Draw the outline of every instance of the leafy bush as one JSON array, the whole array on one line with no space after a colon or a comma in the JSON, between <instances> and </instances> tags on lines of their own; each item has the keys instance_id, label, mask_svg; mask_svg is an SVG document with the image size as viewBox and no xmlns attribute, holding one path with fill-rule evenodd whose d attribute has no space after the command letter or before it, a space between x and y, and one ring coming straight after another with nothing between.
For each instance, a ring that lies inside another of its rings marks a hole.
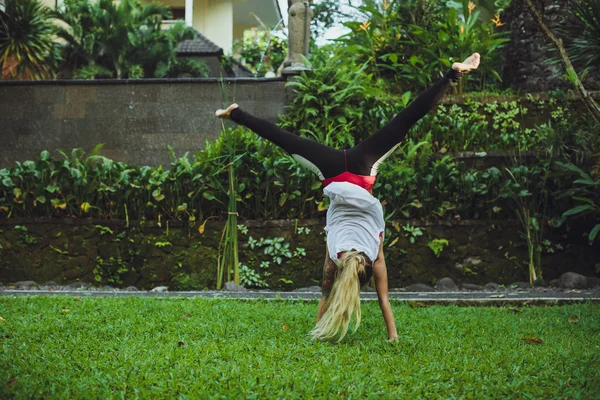
<instances>
[{"instance_id":1,"label":"leafy bush","mask_svg":"<svg viewBox=\"0 0 600 400\"><path fill-rule=\"evenodd\" d=\"M254 29L246 32L241 40L237 40L233 42L234 53L239 54L239 60L259 76L264 76L267 71L275 71L283 62L287 53L287 40L282 39L264 30L258 30Z\"/></svg>"},{"instance_id":2,"label":"leafy bush","mask_svg":"<svg viewBox=\"0 0 600 400\"><path fill-rule=\"evenodd\" d=\"M45 150L36 161L17 162L14 168L0 170L0 209L7 216L30 216L89 217L127 219L184 219L193 223L212 215L226 215L228 198L227 189L227 158L230 150L226 145L231 135L237 147L236 154L241 154L234 162L238 175L237 192L241 218L302 218L315 214L321 197L320 185L310 173L296 164L273 145L266 143L248 130L229 130L215 142L209 144L190 161L188 154L178 157L171 153L173 158L170 168L129 165L111 160L98 154L100 146L87 155L79 148L69 153L59 152L62 158L53 158Z\"/></svg>"},{"instance_id":3,"label":"leafy bush","mask_svg":"<svg viewBox=\"0 0 600 400\"><path fill-rule=\"evenodd\" d=\"M575 66L583 68L593 68L597 69L600 64L600 0L574 0L570 9L571 18L567 19L564 25L559 28L564 37L566 50L571 60Z\"/></svg>"},{"instance_id":4,"label":"leafy bush","mask_svg":"<svg viewBox=\"0 0 600 400\"><path fill-rule=\"evenodd\" d=\"M182 219L194 224L211 216L226 217L228 204L227 169L221 162L224 158L220 148L224 139L208 145L190 161L187 156L174 157L169 169L133 166L110 160L93 152L88 156L78 149L69 154L62 153L62 158L52 158L48 152L43 152L39 159L16 164L14 168L0 170L0 211L4 217L86 217L113 219L149 220ZM416 143L409 141L400 147L397 155L382 165L374 190L385 206L386 214L413 218L458 219L513 218L514 205L508 196L502 196L510 188L511 174L519 177L526 185L538 183L539 167L516 166L505 171L492 167L482 170L471 168L449 156L439 159L431 158L431 146L426 142ZM322 212L326 207L320 184L312 174L295 163L271 144L264 143L252 133L240 129L229 132L237 137L237 145L247 149L233 162L237 179L237 209L241 219L286 219L324 217ZM568 209L571 203L568 199L558 198L548 200L548 215L556 217ZM548 188L553 192L569 188L570 180L563 177L549 179Z\"/></svg>"},{"instance_id":5,"label":"leafy bush","mask_svg":"<svg viewBox=\"0 0 600 400\"><path fill-rule=\"evenodd\" d=\"M591 246L600 231L600 179L594 178L573 164L557 162L556 164L567 174L575 178L572 187L565 191L560 195L572 198L575 202L575 206L564 212L559 221L561 224L566 218L583 217L588 217L597 222L587 236Z\"/></svg>"},{"instance_id":6,"label":"leafy bush","mask_svg":"<svg viewBox=\"0 0 600 400\"><path fill-rule=\"evenodd\" d=\"M462 93L464 85L484 90L492 83L502 81L497 71L501 61L501 49L506 40L506 33L496 31L495 27L501 25L500 21L482 21L479 10L469 1L453 2L432 1L382 2L368 1L359 8L366 18L365 22L349 22L344 24L352 30L340 42L339 57L349 63L368 64L367 72L386 82L391 89L399 92L421 90L431 85L433 81L449 70L453 61L461 61L475 51L480 52L485 62L480 67L480 72L466 77L461 82L458 90Z\"/></svg>"},{"instance_id":7,"label":"leafy bush","mask_svg":"<svg viewBox=\"0 0 600 400\"><path fill-rule=\"evenodd\" d=\"M547 101L538 101L529 96L515 100L482 103L471 97L462 105L439 105L437 112L432 112L418 122L411 132L411 136L418 140L430 132L437 152L509 150L530 151L546 151L567 157L575 157L580 163L590 157L597 145L600 127L581 117L581 113L574 109L574 103L569 103L552 98Z\"/></svg>"},{"instance_id":8,"label":"leafy bush","mask_svg":"<svg viewBox=\"0 0 600 400\"><path fill-rule=\"evenodd\" d=\"M268 284L259 273L245 265L241 263L240 268L240 281L243 286L247 288L261 288L268 287Z\"/></svg>"},{"instance_id":9,"label":"leafy bush","mask_svg":"<svg viewBox=\"0 0 600 400\"><path fill-rule=\"evenodd\" d=\"M151 78L174 77L183 72L196 76L208 76L208 68L200 61L181 60L176 57L177 44L184 40L195 38L197 34L195 30L186 26L182 23L175 24L171 29L164 30L160 27L164 19L171 19L171 12L168 6L158 3L143 4L138 0L123 0L117 4L110 0L100 0L96 2L89 2L85 0L66 0L64 9L55 11L52 15L65 24L58 27L58 36L66 41L65 54L65 68L72 70L74 77L83 79L106 78Z\"/></svg>"},{"instance_id":10,"label":"leafy bush","mask_svg":"<svg viewBox=\"0 0 600 400\"><path fill-rule=\"evenodd\" d=\"M304 72L298 77L286 84L294 89L295 95L287 107L287 113L283 115L280 122L282 127L289 130L335 148L351 147L356 143L365 138L407 104L410 98L410 93L406 93L400 98L388 94L373 82L373 75L365 73L367 65L356 68L344 64L332 59L317 60L311 72Z\"/></svg>"},{"instance_id":11,"label":"leafy bush","mask_svg":"<svg viewBox=\"0 0 600 400\"><path fill-rule=\"evenodd\" d=\"M432 239L427 245L434 253L438 258L446 245L447 247L449 243L446 239L445 239Z\"/></svg>"},{"instance_id":12,"label":"leafy bush","mask_svg":"<svg viewBox=\"0 0 600 400\"><path fill-rule=\"evenodd\" d=\"M57 47L53 42L52 37L54 30L50 17L50 10L37 0L8 0L4 11L0 11L0 78L5 79L48 79L54 76L56 65L60 58Z\"/></svg>"}]
</instances>

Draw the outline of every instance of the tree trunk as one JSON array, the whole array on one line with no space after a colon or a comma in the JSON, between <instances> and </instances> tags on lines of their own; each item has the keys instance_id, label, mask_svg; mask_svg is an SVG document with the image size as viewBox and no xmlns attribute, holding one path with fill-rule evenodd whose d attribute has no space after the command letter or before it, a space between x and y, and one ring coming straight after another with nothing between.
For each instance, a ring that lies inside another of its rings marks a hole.
<instances>
[{"instance_id":1,"label":"tree trunk","mask_svg":"<svg viewBox=\"0 0 600 400\"><path fill-rule=\"evenodd\" d=\"M596 122L600 125L600 109L594 100L585 89L574 68L562 43L562 39L556 37L543 21L541 16L533 4L531 0L524 0L537 25L540 29L554 45L559 51L562 61L565 66L568 75L570 76L586 107Z\"/></svg>"}]
</instances>

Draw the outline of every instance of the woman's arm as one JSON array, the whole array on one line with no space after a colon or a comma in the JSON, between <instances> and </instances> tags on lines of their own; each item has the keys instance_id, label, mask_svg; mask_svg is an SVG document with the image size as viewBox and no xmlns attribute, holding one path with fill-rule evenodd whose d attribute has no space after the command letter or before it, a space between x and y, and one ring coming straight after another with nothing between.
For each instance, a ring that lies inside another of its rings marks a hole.
<instances>
[{"instance_id":1,"label":"woman's arm","mask_svg":"<svg viewBox=\"0 0 600 400\"><path fill-rule=\"evenodd\" d=\"M388 290L388 282L387 271L383 251L383 239L380 244L379 254L377 259L373 265L373 271L378 299L380 307L388 332L388 339L393 340L397 340L398 336L392 309L389 299Z\"/></svg>"}]
</instances>

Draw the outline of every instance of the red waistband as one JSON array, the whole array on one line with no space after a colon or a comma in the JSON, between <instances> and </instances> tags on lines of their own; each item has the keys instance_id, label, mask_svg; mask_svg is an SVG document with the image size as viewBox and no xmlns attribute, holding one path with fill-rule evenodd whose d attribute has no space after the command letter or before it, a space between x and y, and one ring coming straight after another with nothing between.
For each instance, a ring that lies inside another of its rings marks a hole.
<instances>
[{"instance_id":1,"label":"red waistband","mask_svg":"<svg viewBox=\"0 0 600 400\"><path fill-rule=\"evenodd\" d=\"M374 184L376 180L376 176L366 176L354 174L347 171L334 177L325 179L322 182L324 187L328 185L333 182L348 182L359 186L369 191L372 189Z\"/></svg>"}]
</instances>

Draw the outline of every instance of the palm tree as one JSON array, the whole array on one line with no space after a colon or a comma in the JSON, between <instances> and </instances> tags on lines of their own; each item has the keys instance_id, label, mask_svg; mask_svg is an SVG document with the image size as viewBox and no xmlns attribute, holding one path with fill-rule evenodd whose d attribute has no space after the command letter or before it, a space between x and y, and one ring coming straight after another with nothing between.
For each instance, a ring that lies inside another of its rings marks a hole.
<instances>
[{"instance_id":1,"label":"palm tree","mask_svg":"<svg viewBox=\"0 0 600 400\"><path fill-rule=\"evenodd\" d=\"M2 79L46 79L54 76L54 65L56 64L57 54L54 50L53 35L53 25L49 17L49 10L36 0L7 0L5 11L0 11L0 69L2 73Z\"/></svg>"},{"instance_id":2,"label":"palm tree","mask_svg":"<svg viewBox=\"0 0 600 400\"><path fill-rule=\"evenodd\" d=\"M561 33L567 38L565 45L566 50L575 66L597 68L600 63L600 0L576 0L572 5L570 12L572 17L565 26L561 29Z\"/></svg>"}]
</instances>

